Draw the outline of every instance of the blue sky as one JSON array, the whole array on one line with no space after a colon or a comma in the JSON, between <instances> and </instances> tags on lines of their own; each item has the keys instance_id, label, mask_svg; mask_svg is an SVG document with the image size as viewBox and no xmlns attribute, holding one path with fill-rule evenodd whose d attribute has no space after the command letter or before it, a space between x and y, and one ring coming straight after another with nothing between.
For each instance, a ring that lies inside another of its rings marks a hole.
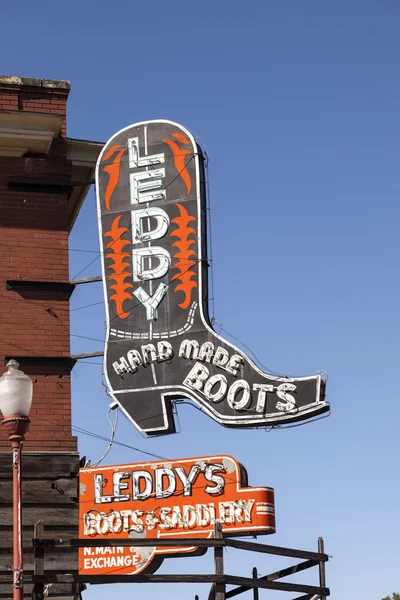
<instances>
[{"instance_id":1,"label":"blue sky","mask_svg":"<svg viewBox=\"0 0 400 600\"><path fill-rule=\"evenodd\" d=\"M180 434L158 439L144 440L125 419L121 419L116 440L170 458L229 452L248 467L250 484L273 486L276 492L277 532L267 542L312 550L321 534L331 559L326 572L333 599L378 600L399 587L399 443L400 394L397 386L399 325L399 197L400 81L398 76L400 5L394 0L298 0L170 2L85 1L65 3L23 0L17 3L6 1L0 6L2 68L3 74L72 80L72 88L68 105L68 136L103 141L125 125L160 117L180 122L198 134L209 155L215 289L215 315L228 332L244 341L271 370L303 376L324 368L329 372L328 395L332 410L331 417L293 429L245 431L226 430L188 406L179 407ZM107 398L101 383L101 364L95 360L75 366L73 378L73 424L108 437ZM78 287L72 298L72 332L95 340L72 337L73 353L103 349L105 306L80 307L103 300L102 284ZM90 192L70 238L72 278L94 258L98 245L94 193ZM273 570L280 561L230 552L227 558L228 571L248 575L255 564L261 573ZM208 588L192 586L139 587L143 599L162 593L178 598L207 597ZM204 572L212 567L211 552L204 557L165 561L162 572ZM126 599L139 592L130 585L91 587L84 597L99 600L113 592ZM85 435L79 435L80 452L96 461L107 443ZM142 452L114 445L106 463L143 461ZM100 274L99 260L83 272L87 276ZM286 594L260 592L261 597L292 597ZM307 582L307 571L298 578Z\"/></svg>"}]
</instances>

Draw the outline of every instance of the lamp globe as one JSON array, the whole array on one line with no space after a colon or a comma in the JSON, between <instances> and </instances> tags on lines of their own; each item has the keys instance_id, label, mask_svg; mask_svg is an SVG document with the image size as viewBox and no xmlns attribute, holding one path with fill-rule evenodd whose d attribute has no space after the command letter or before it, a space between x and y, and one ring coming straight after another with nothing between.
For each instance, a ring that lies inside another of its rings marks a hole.
<instances>
[{"instance_id":1,"label":"lamp globe","mask_svg":"<svg viewBox=\"0 0 400 600\"><path fill-rule=\"evenodd\" d=\"M6 420L10 416L18 415L28 417L32 402L33 388L33 384L31 378L18 369L19 365L17 361L13 359L7 363L7 370L0 378L0 410Z\"/></svg>"}]
</instances>

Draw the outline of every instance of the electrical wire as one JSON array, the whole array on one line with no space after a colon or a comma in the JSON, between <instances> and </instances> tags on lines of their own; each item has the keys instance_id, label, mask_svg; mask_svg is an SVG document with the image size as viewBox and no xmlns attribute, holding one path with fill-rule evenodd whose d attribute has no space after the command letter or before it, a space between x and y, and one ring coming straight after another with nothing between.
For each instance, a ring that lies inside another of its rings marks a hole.
<instances>
[{"instance_id":1,"label":"electrical wire","mask_svg":"<svg viewBox=\"0 0 400 600\"><path fill-rule=\"evenodd\" d=\"M107 414L107 418L111 426L111 437L108 446L103 454L99 460L93 463L89 463L85 466L95 467L99 465L109 453L112 447L118 423L119 408L117 405L116 409L109 408ZM111 421L110 415L112 410L116 410L116 415L114 423Z\"/></svg>"},{"instance_id":2,"label":"electrical wire","mask_svg":"<svg viewBox=\"0 0 400 600\"><path fill-rule=\"evenodd\" d=\"M69 336L82 339L99 342L99 343L117 346L125 346L126 340L123 339L107 340L67 332ZM272 381L279 380L282 378L288 379L292 379L293 377L275 372L270 370L259 361L256 356L247 345L243 343L243 344L256 359ZM45 331L50 333L54 333L54 329L50 329L29 324L25 324L24 326L41 332ZM0 318L0 322L10 325L19 325L19 323L6 319L8 320ZM253 373L254 371L253 367L242 364L241 370ZM34 352L15 343L12 343L7 340L7 344L17 347L28 352ZM240 339L230 334L223 328L222 328L228 335L242 343ZM138 303L130 307L129 310L132 310L140 305L140 301ZM60 323L66 331L66 327L60 320ZM36 352L37 357L42 355ZM92 363L95 364L102 364L100 363Z\"/></svg>"},{"instance_id":3,"label":"electrical wire","mask_svg":"<svg viewBox=\"0 0 400 600\"><path fill-rule=\"evenodd\" d=\"M281 425L277 424L268 429L262 426L256 427L253 427L259 429L263 428L266 431L270 431L273 429L287 429L289 428L303 426L320 419L330 417L330 408L327 414L313 419L309 419L292 425ZM200 412L208 416L206 412L195 403L189 400L182 399L174 402L175 405L180 404L185 404L193 407ZM100 436L82 428L76 426L72 426L72 429L76 429L80 433L108 441L104 436ZM142 452L151 456L167 460L165 457L161 457L130 446L117 441L113 441L115 444ZM78 364L93 364L103 366L104 363L87 361L83 363L81 362ZM10 343L11 346L15 346L26 351L27 349L12 343ZM110 397L106 384L103 384L106 394ZM254 409L242 409L249 413L254 413ZM45 419L40 419L56 425L58 424ZM252 372L254 370L248 367L248 370ZM158 415L153 415L148 419L152 418ZM38 357L40 355L34 352ZM239 412L234 409L235 413Z\"/></svg>"},{"instance_id":4,"label":"electrical wire","mask_svg":"<svg viewBox=\"0 0 400 600\"><path fill-rule=\"evenodd\" d=\"M53 310L51 313L49 310L49 301L37 300L22 298L15 295L12 300L13 301L27 303L28 301L29 305L35 305L41 308L50 315L54 317ZM102 304L104 304L104 300L98 302L85 305L71 309L68 312L70 313L74 311L82 310L87 308ZM0 292L0 296L9 297L9 292ZM55 300L50 303L52 304L54 303L65 302L64 300ZM61 323L62 321L57 313L56 317ZM67 312L66 308L63 307L61 308ZM9 323L12 324L12 322Z\"/></svg>"},{"instance_id":5,"label":"electrical wire","mask_svg":"<svg viewBox=\"0 0 400 600\"><path fill-rule=\"evenodd\" d=\"M206 198L208 214L208 240L209 250L210 260L209 258L210 266L210 273L211 291L212 289L211 298L212 318L216 317L215 316L215 287L214 272L213 261L212 232L211 207L211 200L209 180L210 180L209 172L209 168L208 153L207 154L207 161L205 165L206 185Z\"/></svg>"},{"instance_id":6,"label":"electrical wire","mask_svg":"<svg viewBox=\"0 0 400 600\"><path fill-rule=\"evenodd\" d=\"M171 181L165 186L164 191L179 177L184 170L186 170L189 165L192 161L199 153L194 153L191 157L183 167ZM122 235L124 235L129 231L130 231L133 225L132 221L129 226L119 237L114 240L108 245L108 249L110 249L121 239ZM98 256L93 259L90 263L75 275L72 279L76 279L80 275L96 261L101 257L101 253L100 250Z\"/></svg>"},{"instance_id":7,"label":"electrical wire","mask_svg":"<svg viewBox=\"0 0 400 600\"><path fill-rule=\"evenodd\" d=\"M24 248L28 250L32 250L41 249L46 250L52 252L57 248L57 244L56 247L44 246L39 246L35 244L31 245L25 245L18 243L18 248ZM105 254L110 250L108 249L103 252L98 249L96 250L91 250L72 248L64 248L71 252L86 253L97 254L102 255L100 254ZM4 242L0 240L0 248L5 247L10 248L10 242ZM123 252L117 252L113 251L113 255L126 254Z\"/></svg>"},{"instance_id":8,"label":"electrical wire","mask_svg":"<svg viewBox=\"0 0 400 600\"><path fill-rule=\"evenodd\" d=\"M54 328L50 329L33 325L32 324L24 323L24 327L32 329L43 332L46 332L54 334L55 332ZM68 336L75 337L81 339L86 339L92 341L100 342L104 344L105 340L100 339L82 335L70 333L68 331ZM13 325L22 326L19 322L3 319L0 316L0 321L7 325ZM18 346L18 344L12 343L7 340L7 344L14 345L30 352L34 352L33 351L22 346ZM43 356L40 353L36 353L37 356ZM1 331L0 336L1 338Z\"/></svg>"},{"instance_id":9,"label":"electrical wire","mask_svg":"<svg viewBox=\"0 0 400 600\"><path fill-rule=\"evenodd\" d=\"M119 441L114 438L113 440L113 444L132 450L151 457L156 459L165 460L170 460L165 457L149 452L137 447ZM104 441L109 442L109 438L81 427L72 424L71 428L78 433L97 439ZM31 420L39 420L51 424L51 425L59 427L60 423L46 419L37 415L31 415ZM69 435L65 429L61 428L65 436Z\"/></svg>"},{"instance_id":10,"label":"electrical wire","mask_svg":"<svg viewBox=\"0 0 400 600\"><path fill-rule=\"evenodd\" d=\"M90 364L94 365L103 366L103 363L101 362L90 361L85 359L86 358L82 358L80 359L76 359L80 361L83 360L84 360L84 363L79 362L81 363L78 364Z\"/></svg>"},{"instance_id":11,"label":"electrical wire","mask_svg":"<svg viewBox=\"0 0 400 600\"><path fill-rule=\"evenodd\" d=\"M32 183L36 182L41 185L42 175L53 175L54 182L50 185L59 185L66 188L71 187L71 181L57 184L53 183L61 176L68 176L70 180L71 170L69 166L57 165L57 171L54 169L44 169L40 171L38 170L33 174L25 171L0 174L0 180L8 179L13 183ZM131 159L127 158L122 158L119 162L120 164L129 163ZM190 156L192 158L199 154L197 151L193 153L185 154L185 158ZM174 159L174 154L164 153L166 158ZM149 165L152 170L158 170L158 165ZM90 182L80 187L83 187L95 184ZM157 144L151 144L147 146L150 148ZM21 177L21 181L16 181L17 177ZM39 161L44 159L35 159Z\"/></svg>"},{"instance_id":12,"label":"electrical wire","mask_svg":"<svg viewBox=\"0 0 400 600\"><path fill-rule=\"evenodd\" d=\"M81 310L95 306L100 305L106 303L103 301L105 300L94 303L93 303L75 308L71 309L70 308L70 312L73 312Z\"/></svg>"},{"instance_id":13,"label":"electrical wire","mask_svg":"<svg viewBox=\"0 0 400 600\"><path fill-rule=\"evenodd\" d=\"M331 416L331 411L329 406L329 409L326 414L324 414L308 420L292 424L293 425L278 425L274 426L274 429L289 429L302 426L307 425L314 422L327 418Z\"/></svg>"},{"instance_id":14,"label":"electrical wire","mask_svg":"<svg viewBox=\"0 0 400 600\"><path fill-rule=\"evenodd\" d=\"M248 352L252 355L256 362L263 368L265 372L276 376L280 378L281 377L288 379L291 378L287 375L281 374L278 372L272 370L261 362L254 352L239 338L235 336L226 330L223 326L221 322L214 318L210 323L217 323L222 331L223 331L231 338L235 340L248 350Z\"/></svg>"},{"instance_id":15,"label":"electrical wire","mask_svg":"<svg viewBox=\"0 0 400 600\"><path fill-rule=\"evenodd\" d=\"M52 247L48 245L44 246L36 245L35 243L31 244L26 244L26 245L18 243L18 248L24 248L29 250L36 249L41 249L49 251L54 251L59 245L55 243ZM89 250L85 249L69 248L65 247L69 252L92 253L96 254L100 252L99 250ZM0 247L4 246L9 248L10 244L7 242L0 241ZM120 254L119 252L114 254Z\"/></svg>"},{"instance_id":16,"label":"electrical wire","mask_svg":"<svg viewBox=\"0 0 400 600\"><path fill-rule=\"evenodd\" d=\"M230 337L236 340L246 348L253 356L258 363L262 366L265 371L280 377L284 377L288 378L288 376L282 375L270 369L261 363L261 362L252 350L241 340L224 329L221 323L213 316L212 323L214 322L218 323L223 331ZM92 338L92 337L69 333L67 333L73 337L106 343L105 340L101 340L97 338ZM94 303L73 309L70 312L80 310L105 303L101 300L100 302ZM207 187L209 185L208 164L208 156L205 150L205 169L207 173L206 183ZM74 277L76 277L89 267L93 262L99 258L102 252L98 251L97 256ZM193 153L190 159L184 168L195 158L199 153ZM180 174L181 170L172 181L167 185L165 189L171 185ZM108 343L121 343L121 340L108 340ZM213 293L212 302L214 307L214 284L212 281ZM128 309L126 310L131 310L140 305L140 302ZM60 323L67 332L67 328L60 319ZM209 192L208 195L208 210L210 210L209 199ZM113 245L122 237L122 233L119 239L113 241ZM196 142L200 137L196 136ZM116 315L113 319L121 315ZM128 230L133 226L131 224ZM94 364L102 364L100 363L91 363ZM188 270L190 270L190 266Z\"/></svg>"},{"instance_id":17,"label":"electrical wire","mask_svg":"<svg viewBox=\"0 0 400 600\"><path fill-rule=\"evenodd\" d=\"M174 459L152 453L119 441L114 438L113 440L113 444L121 446L130 449L159 460L176 463L177 465L181 464L179 459ZM72 425L72 429L84 435L88 435L94 438L109 442L109 438L104 436L80 427ZM227 485L240 484L240 480L232 477L231 478L228 473L223 475L229 484ZM36 415L32 415L32 420L36 419L50 424L59 426L59 423L46 419L40 417ZM192 489L200 489L204 486L197 486L193 485ZM175 495L179 496L183 495L184 489ZM62 428L63 434L68 435L64 428ZM94 467L96 465L92 464L88 468ZM155 496L155 493L150 495Z\"/></svg>"},{"instance_id":18,"label":"electrical wire","mask_svg":"<svg viewBox=\"0 0 400 600\"><path fill-rule=\"evenodd\" d=\"M109 320L110 325L111 324L113 320L117 318L126 311L130 311L133 310L142 304L141 302L138 302L133 305L129 307L126 307L123 312L119 313L116 314L113 318ZM189 271L190 271L191 268L195 267L198 263L202 261L202 259L198 259L191 265L186 270L181 273L180 272L180 277ZM174 280L175 275L171 274L169 279L167 280L166 285L171 285Z\"/></svg>"}]
</instances>

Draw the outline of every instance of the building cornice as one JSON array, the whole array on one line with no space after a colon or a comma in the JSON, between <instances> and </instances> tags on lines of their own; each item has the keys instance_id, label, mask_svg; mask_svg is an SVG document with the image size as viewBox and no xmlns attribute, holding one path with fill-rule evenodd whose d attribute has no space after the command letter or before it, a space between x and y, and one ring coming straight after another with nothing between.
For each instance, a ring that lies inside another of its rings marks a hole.
<instances>
[{"instance_id":1,"label":"building cornice","mask_svg":"<svg viewBox=\"0 0 400 600\"><path fill-rule=\"evenodd\" d=\"M10 76L0 75L0 86L27 87L38 87L56 89L60 90L69 91L71 86L70 81L64 80L53 80L36 78L32 78L16 76Z\"/></svg>"},{"instance_id":2,"label":"building cornice","mask_svg":"<svg viewBox=\"0 0 400 600\"><path fill-rule=\"evenodd\" d=\"M68 208L69 216L69 227L72 228L85 198L91 186L91 181L94 177L95 166L99 155L104 146L104 142L96 142L71 138L67 138L67 157L72 165L72 174L71 181L73 190L69 198ZM74 185L74 183L87 182L79 185Z\"/></svg>"},{"instance_id":3,"label":"building cornice","mask_svg":"<svg viewBox=\"0 0 400 600\"><path fill-rule=\"evenodd\" d=\"M54 138L60 134L63 118L63 116L45 113L0 110L0 156L15 157L21 157L28 153L41 154L47 154Z\"/></svg>"}]
</instances>

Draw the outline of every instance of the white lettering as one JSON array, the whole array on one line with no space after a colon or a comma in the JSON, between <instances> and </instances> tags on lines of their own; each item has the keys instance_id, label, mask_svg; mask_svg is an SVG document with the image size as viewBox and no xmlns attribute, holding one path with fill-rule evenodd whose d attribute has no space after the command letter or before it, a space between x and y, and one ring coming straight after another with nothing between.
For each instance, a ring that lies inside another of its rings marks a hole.
<instances>
[{"instance_id":1,"label":"white lettering","mask_svg":"<svg viewBox=\"0 0 400 600\"><path fill-rule=\"evenodd\" d=\"M174 528L179 527L184 529L184 522L182 517L181 510L179 506L174 506L172 510L172 516L171 520L173 529Z\"/></svg>"},{"instance_id":2,"label":"white lettering","mask_svg":"<svg viewBox=\"0 0 400 600\"><path fill-rule=\"evenodd\" d=\"M151 495L153 487L152 478L151 474L147 471L134 471L132 474L132 500L143 500L147 499ZM141 491L140 489L142 480L144 483L144 489Z\"/></svg>"},{"instance_id":3,"label":"white lettering","mask_svg":"<svg viewBox=\"0 0 400 600\"><path fill-rule=\"evenodd\" d=\"M155 488L156 492L155 497L158 498L165 498L173 495L176 489L176 480L175 475L172 469L164 468L159 468L155 470ZM167 488L163 488L164 477L168 480Z\"/></svg>"},{"instance_id":4,"label":"white lettering","mask_svg":"<svg viewBox=\"0 0 400 600\"><path fill-rule=\"evenodd\" d=\"M219 346L215 352L214 357L212 362L217 366L223 368L226 366L229 360L229 355L227 351L223 348Z\"/></svg>"},{"instance_id":5,"label":"white lettering","mask_svg":"<svg viewBox=\"0 0 400 600\"><path fill-rule=\"evenodd\" d=\"M152 166L166 162L165 161L165 155L166 154L162 153L151 155L140 156L139 138L137 137L128 139L129 164L130 168L138 168L148 166Z\"/></svg>"},{"instance_id":6,"label":"white lettering","mask_svg":"<svg viewBox=\"0 0 400 600\"><path fill-rule=\"evenodd\" d=\"M121 362L115 361L112 365L116 373L120 375L126 373L130 371L130 366L124 357L122 357L118 360Z\"/></svg>"},{"instance_id":7,"label":"white lettering","mask_svg":"<svg viewBox=\"0 0 400 600\"><path fill-rule=\"evenodd\" d=\"M209 508L207 504L197 504L196 506L197 518L197 522L198 526L202 527L207 526L210 522L210 513Z\"/></svg>"},{"instance_id":8,"label":"white lettering","mask_svg":"<svg viewBox=\"0 0 400 600\"><path fill-rule=\"evenodd\" d=\"M128 501L130 497L129 494L121 494L121 491L128 489L128 482L122 482L121 479L130 479L130 474L127 472L118 472L113 474L113 501L119 502L120 501Z\"/></svg>"},{"instance_id":9,"label":"white lettering","mask_svg":"<svg viewBox=\"0 0 400 600\"><path fill-rule=\"evenodd\" d=\"M134 511L113 511L109 513L87 513L84 517L85 527L84 531L85 535L97 535L104 536L111 533L119 534L123 531L141 533L155 530L184 529L196 527L205 527L215 522L218 509L218 520L222 523L239 523L252 522L252 512L255 505L255 499L246 500L238 499L238 500L218 502L217 506L212 501L208 504L192 504L176 505L172 507L159 507L153 511L138 510ZM215 474L213 470L223 470L221 464L209 465L208 479L218 485L206 487L206 493L217 495L223 492L225 483L224 478ZM119 554L123 554L123 547L108 547L87 548L84 552L85 556ZM166 491L165 487L162 492Z\"/></svg>"},{"instance_id":10,"label":"white lettering","mask_svg":"<svg viewBox=\"0 0 400 600\"><path fill-rule=\"evenodd\" d=\"M122 527L123 525L123 530L126 532L130 530L129 519L129 518L132 514L132 511L130 510L124 510L120 512L123 522Z\"/></svg>"},{"instance_id":11,"label":"white lettering","mask_svg":"<svg viewBox=\"0 0 400 600\"><path fill-rule=\"evenodd\" d=\"M169 342L165 341L160 341L162 342L158 342L157 346L158 356L157 358L158 362L162 362L170 359L173 355L173 351L172 346Z\"/></svg>"},{"instance_id":12,"label":"white lettering","mask_svg":"<svg viewBox=\"0 0 400 600\"><path fill-rule=\"evenodd\" d=\"M190 471L188 476L183 467L177 467L174 469L176 473L181 481L183 485L183 496L192 496L192 486L201 471L200 465L192 465Z\"/></svg>"},{"instance_id":13,"label":"white lettering","mask_svg":"<svg viewBox=\"0 0 400 600\"><path fill-rule=\"evenodd\" d=\"M227 400L230 407L235 410L242 410L248 407L251 401L250 386L245 380L241 379L234 382L230 388L228 392ZM241 390L243 393L241 399L237 401L236 396Z\"/></svg>"},{"instance_id":14,"label":"white lettering","mask_svg":"<svg viewBox=\"0 0 400 600\"><path fill-rule=\"evenodd\" d=\"M253 390L259 392L257 399L256 412L261 412L261 413L265 411L266 400L266 396L267 392L274 392L274 386L267 384L253 384Z\"/></svg>"},{"instance_id":15,"label":"white lettering","mask_svg":"<svg viewBox=\"0 0 400 600\"><path fill-rule=\"evenodd\" d=\"M101 474L98 474L94 475L94 489L95 503L108 503L112 502L112 498L113 499L111 495L103 495L103 477Z\"/></svg>"},{"instance_id":16,"label":"white lettering","mask_svg":"<svg viewBox=\"0 0 400 600\"><path fill-rule=\"evenodd\" d=\"M239 501L243 508L245 521L250 522L251 522L251 512L255 502L254 500L250 500L246 502L245 500L241 500L243 501Z\"/></svg>"},{"instance_id":17,"label":"white lettering","mask_svg":"<svg viewBox=\"0 0 400 600\"><path fill-rule=\"evenodd\" d=\"M144 289L140 287L134 290L134 294L139 301L143 304L146 310L146 316L147 320L157 320L158 316L158 313L157 309L159 305L164 297L168 289L168 284L160 283L157 289L151 297Z\"/></svg>"},{"instance_id":18,"label":"white lettering","mask_svg":"<svg viewBox=\"0 0 400 600\"><path fill-rule=\"evenodd\" d=\"M134 249L132 252L132 265L133 281L137 282L157 279L163 277L169 270L171 263L171 258L169 252L165 249L159 246L152 246L154 247ZM156 259L156 266L150 266L149 258L150 260ZM145 262L147 258L149 264L148 264L146 269Z\"/></svg>"},{"instance_id":19,"label":"white lettering","mask_svg":"<svg viewBox=\"0 0 400 600\"><path fill-rule=\"evenodd\" d=\"M86 513L84 516L84 535L89 535L89 536L93 535L97 533L95 528L96 524L95 517L92 513Z\"/></svg>"},{"instance_id":20,"label":"white lettering","mask_svg":"<svg viewBox=\"0 0 400 600\"><path fill-rule=\"evenodd\" d=\"M170 529L173 527L171 517L169 516L171 512L171 509L167 507L160 509L160 528L165 529Z\"/></svg>"},{"instance_id":21,"label":"white lettering","mask_svg":"<svg viewBox=\"0 0 400 600\"><path fill-rule=\"evenodd\" d=\"M179 353L179 357L189 359L194 358L192 359L197 359L199 352L199 343L195 340L185 340L180 344Z\"/></svg>"},{"instance_id":22,"label":"white lettering","mask_svg":"<svg viewBox=\"0 0 400 600\"><path fill-rule=\"evenodd\" d=\"M204 381L208 378L209 372L205 366L200 363L196 362L196 363L188 375L182 383L191 389L200 391L202 389Z\"/></svg>"},{"instance_id":23,"label":"white lettering","mask_svg":"<svg viewBox=\"0 0 400 600\"><path fill-rule=\"evenodd\" d=\"M130 372L133 373L137 371L138 367L139 366L143 364L142 358L140 354L137 350L129 350L127 354L127 358L129 362L130 366Z\"/></svg>"},{"instance_id":24,"label":"white lettering","mask_svg":"<svg viewBox=\"0 0 400 600\"><path fill-rule=\"evenodd\" d=\"M166 193L163 187L163 183L162 179L165 178L165 168L160 168L158 169L135 173L130 173L130 180L131 204L137 204L166 198Z\"/></svg>"},{"instance_id":25,"label":"white lettering","mask_svg":"<svg viewBox=\"0 0 400 600\"><path fill-rule=\"evenodd\" d=\"M219 475L214 474L214 471L224 471L223 464L210 464L206 467L204 476L207 481L217 484L214 487L208 486L205 488L205 492L212 495L217 495L221 493L224 489L225 485L225 481L223 477Z\"/></svg>"},{"instance_id":26,"label":"white lettering","mask_svg":"<svg viewBox=\"0 0 400 600\"><path fill-rule=\"evenodd\" d=\"M292 413L292 414L297 412L296 400L292 395L287 393L287 391L296 391L296 385L289 383L284 383L279 385L276 392L278 397L282 401L278 401L276 405L277 410L284 412Z\"/></svg>"},{"instance_id":27,"label":"white lettering","mask_svg":"<svg viewBox=\"0 0 400 600\"><path fill-rule=\"evenodd\" d=\"M244 364L244 360L243 357L237 354L234 354L230 359L228 364L225 369L229 372L234 376L238 375L237 374L238 369Z\"/></svg>"},{"instance_id":28,"label":"white lettering","mask_svg":"<svg viewBox=\"0 0 400 600\"><path fill-rule=\"evenodd\" d=\"M170 222L169 218L166 212L160 208L156 207L151 207L149 208L133 211L132 212L132 220L133 242L135 244L162 238L167 232ZM144 231L143 223L144 219L148 219L147 223L151 223L151 219L155 220L156 227L150 230Z\"/></svg>"},{"instance_id":29,"label":"white lettering","mask_svg":"<svg viewBox=\"0 0 400 600\"><path fill-rule=\"evenodd\" d=\"M214 344L211 342L206 342L202 344L198 357L198 360L204 361L210 363L213 356L214 350Z\"/></svg>"},{"instance_id":30,"label":"white lettering","mask_svg":"<svg viewBox=\"0 0 400 600\"><path fill-rule=\"evenodd\" d=\"M117 511L113 511L109 516L108 519L109 523L110 531L114 533L118 533L121 531L122 527L122 520L120 515Z\"/></svg>"},{"instance_id":31,"label":"white lettering","mask_svg":"<svg viewBox=\"0 0 400 600\"><path fill-rule=\"evenodd\" d=\"M209 378L204 387L204 394L208 400L215 403L221 401L225 397L228 385L227 380L225 376L221 374L217 374ZM212 389L213 387L219 384L219 387L213 394Z\"/></svg>"},{"instance_id":32,"label":"white lettering","mask_svg":"<svg viewBox=\"0 0 400 600\"><path fill-rule=\"evenodd\" d=\"M197 512L195 507L191 505L185 505L183 508L183 519L186 527L189 528L195 527L197 524Z\"/></svg>"},{"instance_id":33,"label":"white lettering","mask_svg":"<svg viewBox=\"0 0 400 600\"><path fill-rule=\"evenodd\" d=\"M149 364L151 360L152 362L156 361L157 357L156 349L154 345L152 344L146 344L141 347L143 358L143 363L145 366Z\"/></svg>"}]
</instances>

